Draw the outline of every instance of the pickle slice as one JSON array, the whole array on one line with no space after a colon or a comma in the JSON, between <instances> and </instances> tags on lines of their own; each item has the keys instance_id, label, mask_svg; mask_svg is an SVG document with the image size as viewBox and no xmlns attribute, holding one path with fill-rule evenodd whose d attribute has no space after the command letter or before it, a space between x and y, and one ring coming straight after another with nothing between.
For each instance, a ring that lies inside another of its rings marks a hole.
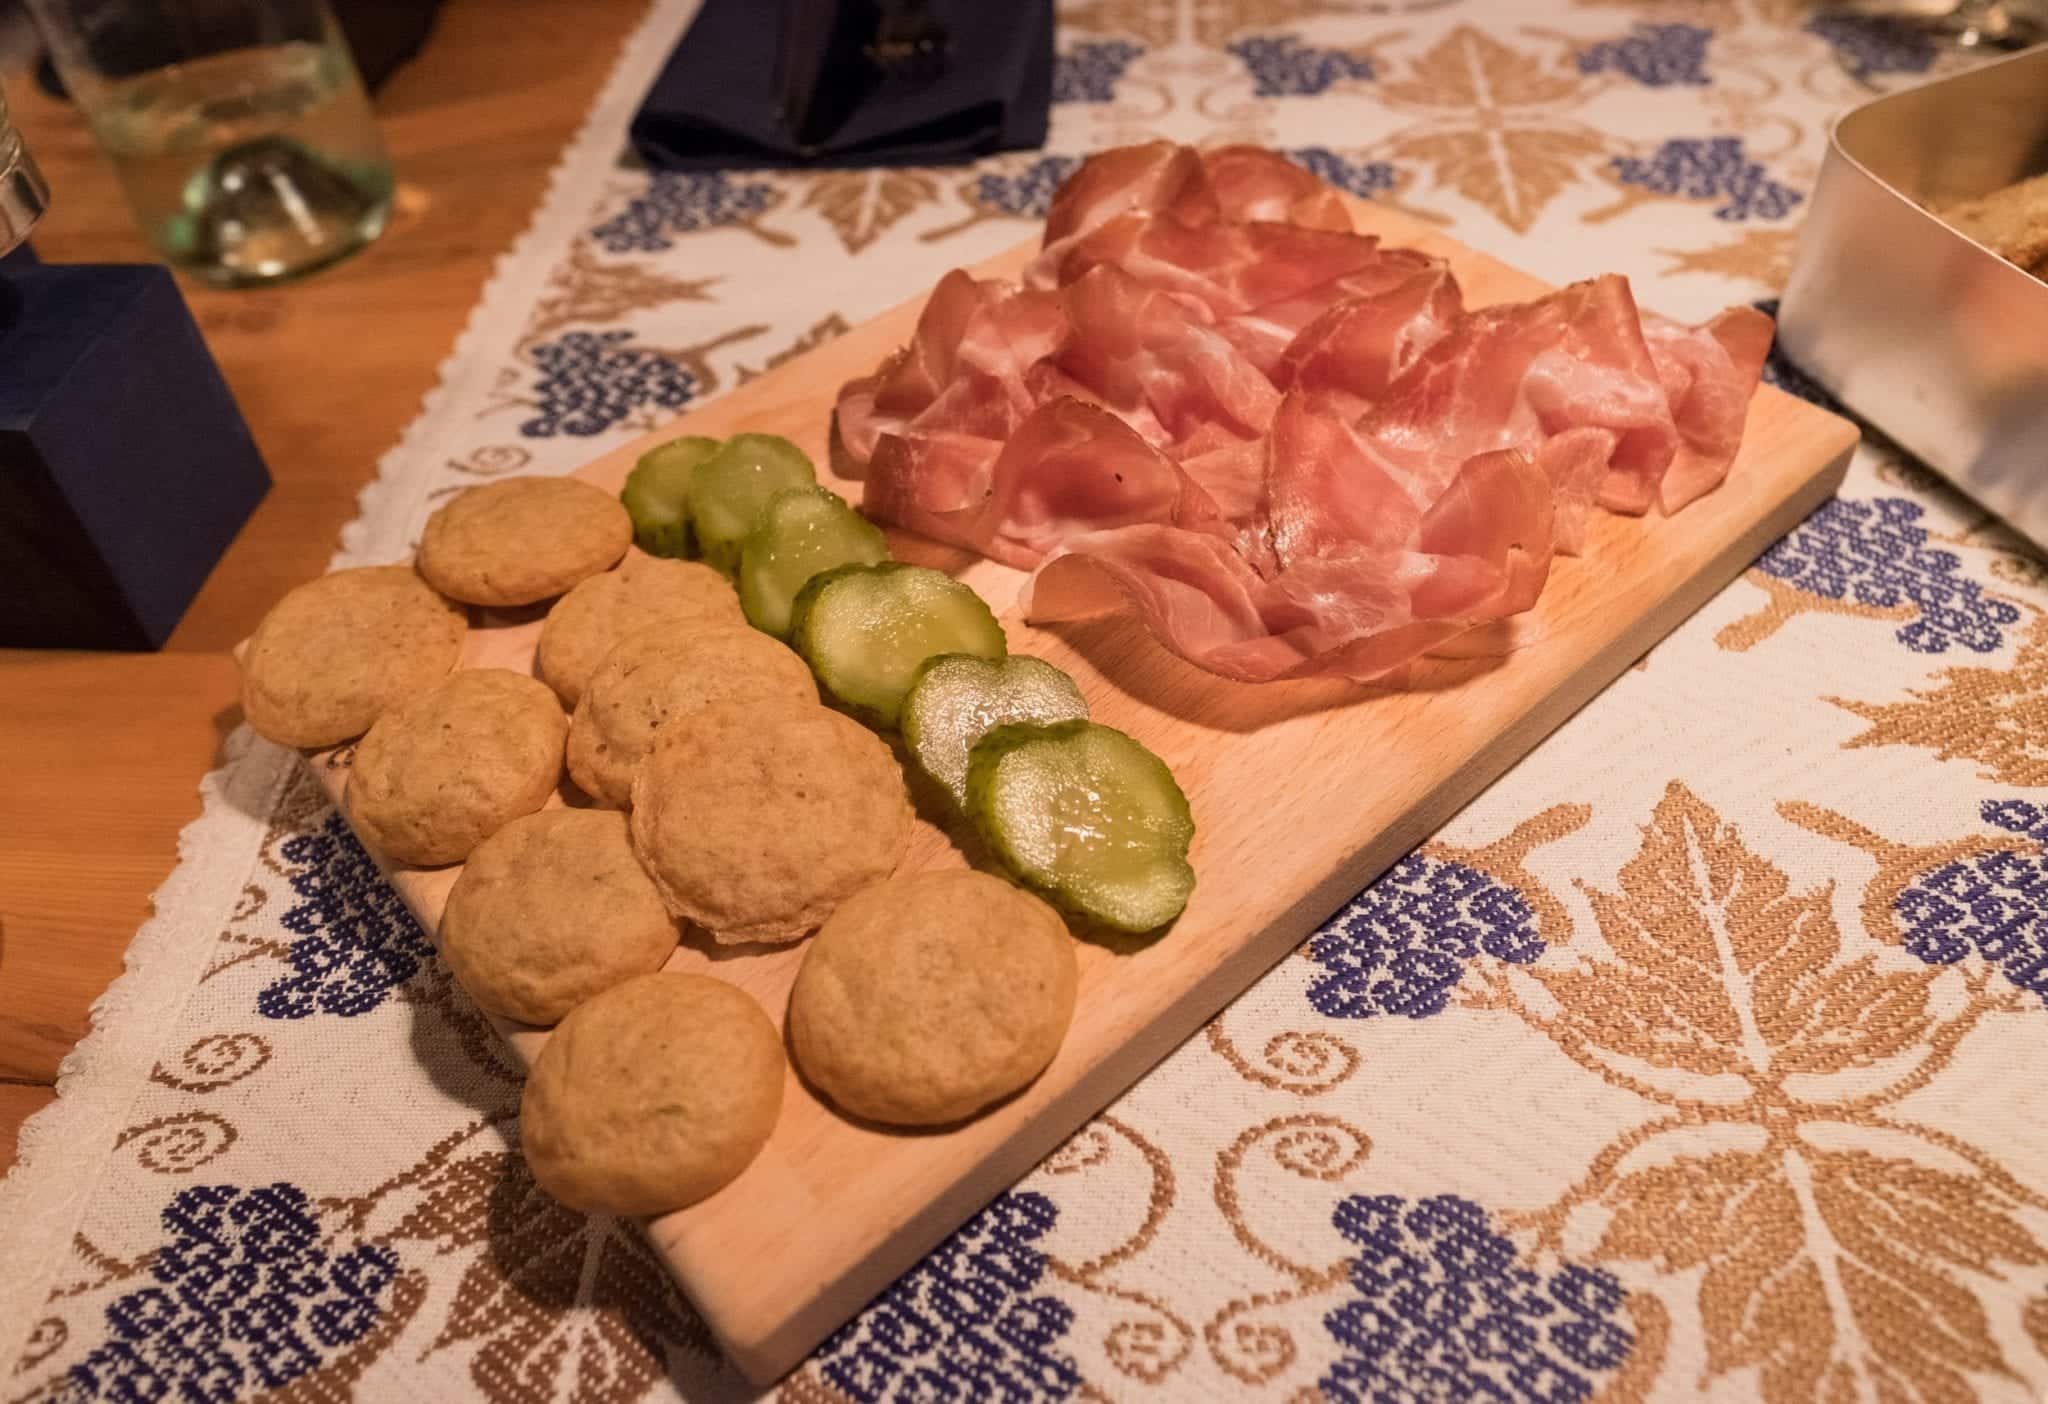
<instances>
[{"instance_id":1,"label":"pickle slice","mask_svg":"<svg viewBox=\"0 0 2048 1404\"><path fill-rule=\"evenodd\" d=\"M1187 800L1165 763L1129 735L1090 721L997 726L970 750L966 806L985 842L1020 879L1075 915L1123 932L1144 933L1161 928L1181 914L1194 887L1194 873L1186 858L1195 828Z\"/></svg>"},{"instance_id":2,"label":"pickle slice","mask_svg":"<svg viewBox=\"0 0 2048 1404\"><path fill-rule=\"evenodd\" d=\"M756 628L782 639L788 636L794 599L814 575L843 565L880 563L889 558L885 535L833 493L820 487L783 490L771 498L742 544L738 581L741 602L747 617Z\"/></svg>"},{"instance_id":3,"label":"pickle slice","mask_svg":"<svg viewBox=\"0 0 2048 1404\"><path fill-rule=\"evenodd\" d=\"M815 469L805 453L784 437L761 434L739 434L727 440L716 454L699 465L691 481L689 509L696 545L705 560L730 576L738 570L741 544L768 503L779 491L816 485Z\"/></svg>"},{"instance_id":4,"label":"pickle slice","mask_svg":"<svg viewBox=\"0 0 2048 1404\"><path fill-rule=\"evenodd\" d=\"M791 644L810 666L826 693L843 708L881 728L897 726L902 702L924 661L943 653L966 653L985 658L1003 658L1008 651L1004 632L988 607L970 587L935 569L890 562L873 565L847 565L814 576L798 595L793 610Z\"/></svg>"},{"instance_id":5,"label":"pickle slice","mask_svg":"<svg viewBox=\"0 0 2048 1404\"><path fill-rule=\"evenodd\" d=\"M635 542L645 553L683 559L693 553L689 508L690 489L696 468L719 451L720 441L702 436L686 436L669 441L640 456L623 485L619 498L631 517Z\"/></svg>"},{"instance_id":6,"label":"pickle slice","mask_svg":"<svg viewBox=\"0 0 2048 1404\"><path fill-rule=\"evenodd\" d=\"M922 768L964 804L969 750L995 726L1028 722L1047 723L1087 718L1089 709L1078 687L1066 673L1040 659L1020 655L994 661L969 654L945 654L925 662L904 701L900 724L905 743Z\"/></svg>"}]
</instances>

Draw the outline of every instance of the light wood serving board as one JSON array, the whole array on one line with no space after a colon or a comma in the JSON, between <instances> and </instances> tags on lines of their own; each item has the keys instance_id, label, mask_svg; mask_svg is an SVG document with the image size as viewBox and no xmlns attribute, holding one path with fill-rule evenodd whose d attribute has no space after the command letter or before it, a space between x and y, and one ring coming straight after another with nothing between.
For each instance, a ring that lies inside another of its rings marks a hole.
<instances>
[{"instance_id":1,"label":"light wood serving board","mask_svg":"<svg viewBox=\"0 0 2048 1404\"><path fill-rule=\"evenodd\" d=\"M979 1119L945 1133L900 1135L855 1125L835 1115L790 1074L782 1117L766 1149L738 1180L700 1205L650 1222L651 1240L737 1366L758 1383L781 1375L989 1199L1001 1192L1288 952L1341 904L1441 825L1835 490L1858 434L1850 423L1766 386L1753 401L1740 457L1725 485L1672 519L1594 515L1584 556L1558 560L1540 602L1487 657L1427 662L1405 690L1372 689L1330 680L1243 686L1201 672L1164 651L1128 616L1038 630L1021 622L1013 605L1024 575L960 551L892 532L898 557L947 568L973 584L1005 620L1012 651L1045 657L1077 678L1096 719L1131 733L1167 760L1189 796L1198 827L1191 857L1199 881L1187 912L1163 939L1132 951L1082 943L1080 997L1071 1031L1052 1066L1026 1091ZM862 485L829 472L830 413L839 387L909 338L922 296L590 463L577 476L615 490L641 451L678 434L783 433L808 451L829 486L857 502ZM1381 206L1357 205L1360 228L1448 258L1473 306L1541 295L1544 285ZM686 942L669 968L713 974L753 993L779 1025L803 947L730 954ZM463 665L530 669L539 620L485 616L469 636ZM413 870L384 866L430 935L459 869ZM926 806L905 869L967 863ZM338 801L347 776L345 751L314 758L316 773ZM529 1063L547 1032L501 1022L500 1031ZM1013 274L1031 252L1021 247L974 270L987 277Z\"/></svg>"}]
</instances>

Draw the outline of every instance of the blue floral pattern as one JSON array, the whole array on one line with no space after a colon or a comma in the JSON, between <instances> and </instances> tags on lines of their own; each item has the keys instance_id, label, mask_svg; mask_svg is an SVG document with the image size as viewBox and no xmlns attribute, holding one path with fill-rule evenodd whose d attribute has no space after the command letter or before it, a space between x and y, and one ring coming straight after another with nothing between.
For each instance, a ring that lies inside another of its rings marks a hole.
<instances>
[{"instance_id":1,"label":"blue floral pattern","mask_svg":"<svg viewBox=\"0 0 2048 1404\"><path fill-rule=\"evenodd\" d=\"M306 1192L290 1182L246 1189L232 1185L194 1186L178 1193L159 1216L168 1239L148 1267L156 1285L125 1293L104 1309L108 1335L66 1374L53 1398L71 1404L92 1400L150 1401L169 1398L212 1404L287 1385L370 1332L386 1309L400 1264L391 1247L360 1243L340 1253L323 1247Z\"/></svg>"},{"instance_id":2,"label":"blue floral pattern","mask_svg":"<svg viewBox=\"0 0 2048 1404\"><path fill-rule=\"evenodd\" d=\"M1973 952L1998 967L2013 984L2048 1003L2048 807L2015 799L1985 802L1980 813L1987 823L2042 845L2034 855L1998 850L1951 862L1913 879L1894 901L1894 911L1903 924L1905 950L1928 964L1953 964Z\"/></svg>"},{"instance_id":3,"label":"blue floral pattern","mask_svg":"<svg viewBox=\"0 0 2048 1404\"><path fill-rule=\"evenodd\" d=\"M1383 161L1363 162L1350 160L1326 147L1304 147L1287 150L1284 154L1329 184L1356 196L1371 199L1391 192L1397 184L1397 172L1391 164Z\"/></svg>"},{"instance_id":4,"label":"blue floral pattern","mask_svg":"<svg viewBox=\"0 0 2048 1404\"><path fill-rule=\"evenodd\" d=\"M585 438L604 432L647 406L675 412L687 405L698 389L697 376L673 358L655 350L634 346L632 332L617 330L605 332L574 331L530 347L528 353L541 375L534 385L535 414L519 426L522 436L541 438L564 434Z\"/></svg>"},{"instance_id":5,"label":"blue floral pattern","mask_svg":"<svg viewBox=\"0 0 2048 1404\"><path fill-rule=\"evenodd\" d=\"M1469 962L1482 953L1516 964L1534 962L1546 949L1531 905L1519 891L1467 865L1418 852L1408 855L1332 917L1307 943L1308 956L1327 971L1308 987L1309 1004L1326 1017L1358 1019L1387 1015L1424 1018L1444 1011Z\"/></svg>"},{"instance_id":6,"label":"blue floral pattern","mask_svg":"<svg viewBox=\"0 0 2048 1404\"><path fill-rule=\"evenodd\" d=\"M1055 1204L1041 1193L1012 1191L991 1203L821 1347L814 1361L826 1381L860 1404L937 1400L1060 1400L1072 1396L1082 1383L1072 1357L1056 1352L1073 1319L1072 1309L1057 1298L1036 1292L1047 1266L1044 1254L1032 1245L1049 1231L1058 1216Z\"/></svg>"},{"instance_id":7,"label":"blue floral pattern","mask_svg":"<svg viewBox=\"0 0 2048 1404\"><path fill-rule=\"evenodd\" d=\"M1521 1264L1513 1241L1494 1231L1483 1206L1452 1194L1419 1199L1378 1195L1346 1197L1334 1213L1335 1228L1359 1249L1349 1275L1357 1295L1325 1315L1324 1324L1344 1352L1318 1382L1324 1398L1335 1401L1450 1400L1541 1401L1545 1404L1575 1404L1591 1396L1600 1378L1621 1366L1636 1342L1619 1317L1626 1297L1619 1281L1606 1271L1569 1263L1547 1274Z\"/></svg>"},{"instance_id":8,"label":"blue floral pattern","mask_svg":"<svg viewBox=\"0 0 2048 1404\"><path fill-rule=\"evenodd\" d=\"M1241 61L1253 79L1256 97L1303 97L1323 94L1338 82L1370 80L1376 76L1373 64L1365 54L1343 49L1305 46L1295 34L1248 37L1227 46L1229 52Z\"/></svg>"},{"instance_id":9,"label":"blue floral pattern","mask_svg":"<svg viewBox=\"0 0 2048 1404\"><path fill-rule=\"evenodd\" d=\"M1625 156L1613 158L1610 169L1622 184L1638 187L1654 195L1723 202L1712 212L1716 218L1733 222L1782 218L1801 202L1803 194L1771 179L1761 164L1749 159L1741 136L1666 139L1649 158Z\"/></svg>"},{"instance_id":10,"label":"blue floral pattern","mask_svg":"<svg viewBox=\"0 0 2048 1404\"><path fill-rule=\"evenodd\" d=\"M1834 9L1820 9L1804 26L1805 31L1822 39L1834 50L1837 58L1851 75L1863 81L1884 73L1926 73L1937 55L1933 37L1921 26L1891 16L1853 13Z\"/></svg>"},{"instance_id":11,"label":"blue floral pattern","mask_svg":"<svg viewBox=\"0 0 2048 1404\"><path fill-rule=\"evenodd\" d=\"M1713 30L1684 23L1638 24L1627 38L1594 44L1578 53L1578 70L1587 75L1617 71L1647 87L1698 86L1710 82L1704 66Z\"/></svg>"},{"instance_id":12,"label":"blue floral pattern","mask_svg":"<svg viewBox=\"0 0 2048 1404\"><path fill-rule=\"evenodd\" d=\"M1080 43L1057 55L1053 75L1051 101L1055 103L1107 103L1114 100L1116 85L1130 64L1145 53L1144 47L1125 41L1113 41Z\"/></svg>"},{"instance_id":13,"label":"blue floral pattern","mask_svg":"<svg viewBox=\"0 0 2048 1404\"><path fill-rule=\"evenodd\" d=\"M337 811L331 813L316 831L286 840L280 855L297 868L288 881L300 901L284 913L280 923L295 936L286 955L293 972L270 983L257 994L257 1010L264 1018L298 1019L321 1013L352 1017L369 1012L433 958L433 951L419 926Z\"/></svg>"},{"instance_id":14,"label":"blue floral pattern","mask_svg":"<svg viewBox=\"0 0 2048 1404\"><path fill-rule=\"evenodd\" d=\"M645 188L624 210L592 228L589 236L609 253L655 253L673 249L676 235L749 222L772 207L781 197L776 186L764 180L735 180L724 172L651 172Z\"/></svg>"},{"instance_id":15,"label":"blue floral pattern","mask_svg":"<svg viewBox=\"0 0 2048 1404\"><path fill-rule=\"evenodd\" d=\"M1979 583L1960 573L1960 559L1955 553L1929 547L1920 505L1898 497L1858 501L1840 498L1829 501L1767 550L1756 565L1765 575L1823 599L1879 610L1911 605L1918 616L1896 630L1896 639L1917 653L1942 654L1954 646L1985 654L2003 646L2003 627L2019 621L2018 607L1985 595Z\"/></svg>"}]
</instances>

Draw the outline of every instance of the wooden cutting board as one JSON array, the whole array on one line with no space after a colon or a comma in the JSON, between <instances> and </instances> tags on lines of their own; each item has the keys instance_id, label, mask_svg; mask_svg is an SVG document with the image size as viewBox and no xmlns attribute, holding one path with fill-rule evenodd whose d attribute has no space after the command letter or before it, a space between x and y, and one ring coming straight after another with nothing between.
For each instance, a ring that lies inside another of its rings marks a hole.
<instances>
[{"instance_id":1,"label":"wooden cutting board","mask_svg":"<svg viewBox=\"0 0 2048 1404\"><path fill-rule=\"evenodd\" d=\"M651 1240L738 1367L758 1383L778 1377L982 1205L1011 1184L1309 934L1326 916L1432 832L1749 564L1760 551L1835 490L1858 434L1850 423L1765 386L1752 404L1743 449L1726 485L1672 519L1631 520L1596 512L1583 558L1559 560L1537 608L1474 657L1429 662L1406 690L1370 689L1332 680L1245 686L1207 675L1162 650L1128 616L1037 630L1015 615L1021 573L896 532L891 540L901 558L944 567L972 583L1003 617L1013 651L1047 658L1076 677L1098 720L1132 733L1168 761L1188 794L1199 829L1191 855L1199 883L1186 913L1166 937L1138 950L1083 944L1078 1009L1061 1053L1035 1085L982 1118L942 1134L893 1135L840 1120L791 1073L780 1123L762 1154L737 1181L705 1202L650 1223ZM577 476L616 490L641 451L678 434L783 433L811 453L828 485L857 502L862 485L828 472L830 416L837 389L909 337L922 296L590 463ZM1473 306L1540 295L1544 285L1385 208L1359 204L1360 228L1448 258ZM686 943L669 968L710 973L753 993L779 1025L803 947L734 957ZM469 636L464 665L530 669L539 620L485 616ZM394 884L431 935L458 870L390 869ZM920 819L907 869L965 864L962 851L929 814ZM338 801L347 775L345 751L314 758L321 780ZM530 1062L546 1031L500 1023L511 1045ZM985 276L1011 275L1030 255L1022 247L975 270Z\"/></svg>"}]
</instances>

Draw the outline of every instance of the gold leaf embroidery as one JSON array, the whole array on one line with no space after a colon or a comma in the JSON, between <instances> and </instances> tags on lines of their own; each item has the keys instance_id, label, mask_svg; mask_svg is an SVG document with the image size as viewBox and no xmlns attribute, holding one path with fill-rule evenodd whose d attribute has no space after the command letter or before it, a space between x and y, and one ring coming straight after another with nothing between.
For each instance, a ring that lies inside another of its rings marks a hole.
<instances>
[{"instance_id":1,"label":"gold leaf embroidery","mask_svg":"<svg viewBox=\"0 0 2048 1404\"><path fill-rule=\"evenodd\" d=\"M1699 1306L1707 1336L1709 1374L1759 1366L1766 1398L1815 1398L1833 1333L1833 1323L1815 1264L1801 1259L1797 1200L1777 1155L1725 1152L1705 1157L1688 1156L1621 1179L1610 1195L1616 1211L1601 1241L1598 1256L1650 1261L1667 1273L1705 1268L1699 1290Z\"/></svg>"},{"instance_id":2,"label":"gold leaf embroidery","mask_svg":"<svg viewBox=\"0 0 2048 1404\"><path fill-rule=\"evenodd\" d=\"M1793 894L1784 873L1746 847L1738 832L1676 781L1660 801L1637 854L1619 873L1620 893L1586 890L1602 935L1616 958L1575 968L1537 965L1532 972L1563 1008L1563 1022L1589 1045L1629 1058L1705 1076L1735 1073L1757 1086L1775 1085L1791 1074L1832 1072L1882 1061L1916 1044L1927 1033L1926 990L1932 971L1880 972L1871 956L1837 966L1841 943L1827 888Z\"/></svg>"},{"instance_id":3,"label":"gold leaf embroidery","mask_svg":"<svg viewBox=\"0 0 2048 1404\"><path fill-rule=\"evenodd\" d=\"M817 321L789 345L769 355L759 368L741 365L736 368L735 384L744 384L769 370L776 368L846 332L849 325L839 313L833 312Z\"/></svg>"},{"instance_id":4,"label":"gold leaf embroidery","mask_svg":"<svg viewBox=\"0 0 2048 1404\"><path fill-rule=\"evenodd\" d=\"M2031 1265L2045 1261L2041 1248L2009 1211L2008 1203L1980 1179L1859 1151L1829 1154L1802 1147L1802 1155L1811 1165L1813 1201L1836 1245L1836 1269L1851 1312L1870 1354L1863 1362L1884 1392L1888 1380L1901 1397L1931 1399L1972 1397L1964 1372L2005 1372L2004 1363L1977 1298L1940 1267L1943 1263L1991 1274L2000 1261Z\"/></svg>"},{"instance_id":5,"label":"gold leaf embroidery","mask_svg":"<svg viewBox=\"0 0 2048 1404\"><path fill-rule=\"evenodd\" d=\"M1560 123L1557 108L1583 100L1588 84L1576 73L1545 62L1540 56L1514 48L1469 25L1462 25L1375 88L1382 101L1426 114L1424 124L1394 134L1386 148L1396 159L1431 166L1438 182L1493 211L1509 228L1525 233L1554 196L1578 179L1581 161L1606 153L1605 138L1588 128Z\"/></svg>"},{"instance_id":6,"label":"gold leaf embroidery","mask_svg":"<svg viewBox=\"0 0 2048 1404\"><path fill-rule=\"evenodd\" d=\"M1913 1404L1974 1397L1973 1377L2011 1377L1974 1279L2048 1263L2048 1254L2021 1213L2048 1210L2048 1196L2026 1186L1987 1155L1945 1131L1887 1116L1881 1109L1927 1084L1973 1027L2013 1002L1988 988L1989 970L1936 966L1895 970L1878 926L1904 873L1953 858L1957 845L1907 851L1808 805L1780 804L1784 818L1875 852L1880 870L1864 894L1864 921L1877 947L1845 957L1828 886L1796 892L1785 874L1697 796L1672 783L1612 893L1587 892L1614 958L1568 970L1548 956L1528 973L1554 992L1565 1013L1551 1022L1509 993L1498 1002L1548 1032L1573 1057L1673 1109L1631 1129L1594 1156L1582 1180L1548 1209L1517 1217L1556 1248L1578 1208L1605 1208L1594 1257L1646 1262L1663 1274L1697 1274L1696 1303L1706 1338L1705 1377L1755 1370L1755 1393L1770 1404L1873 1399ZM1751 1089L1743 1100L1676 1095L1612 1069L1613 1054L1739 1076ZM1788 1085L1787 1078L1882 1065L1885 1081ZM1930 997L1935 980L1952 982L1938 1006Z\"/></svg>"},{"instance_id":7,"label":"gold leaf embroidery","mask_svg":"<svg viewBox=\"0 0 2048 1404\"><path fill-rule=\"evenodd\" d=\"M2048 1358L2048 1293L2029 1299L2023 1311L2023 1324L2036 1349L2044 1358Z\"/></svg>"},{"instance_id":8,"label":"gold leaf embroidery","mask_svg":"<svg viewBox=\"0 0 2048 1404\"><path fill-rule=\"evenodd\" d=\"M1294 26L1303 21L1334 14L1356 13L1356 8L1328 0L1192 0L1194 41L1207 47L1220 48L1241 32L1255 29L1270 30ZM1170 42L1174 35L1170 29L1160 42ZM1067 21L1067 11L1063 6L1060 17L1063 26Z\"/></svg>"},{"instance_id":9,"label":"gold leaf embroidery","mask_svg":"<svg viewBox=\"0 0 2048 1404\"><path fill-rule=\"evenodd\" d=\"M1171 44L1177 40L1180 8L1176 0L1068 0L1059 6L1058 25L1063 33L1085 33L1117 37L1128 36L1155 47Z\"/></svg>"},{"instance_id":10,"label":"gold leaf embroidery","mask_svg":"<svg viewBox=\"0 0 2048 1404\"><path fill-rule=\"evenodd\" d=\"M585 241L573 244L568 261L554 270L549 280L550 293L539 302L532 313L521 347L543 340L554 332L570 324L602 324L615 322L633 312L655 308L676 301L711 301L707 290L717 279L679 279L662 276L650 264L627 261L609 262L600 259Z\"/></svg>"},{"instance_id":11,"label":"gold leaf embroidery","mask_svg":"<svg viewBox=\"0 0 2048 1404\"><path fill-rule=\"evenodd\" d=\"M2035 619L2013 664L2006 669L1959 666L1941 670L1939 687L1927 691L1908 689L1908 701L1880 704L1830 696L1827 700L1873 724L1843 745L1848 748L1900 745L1932 749L1939 760L1969 759L1978 763L1981 779L2009 785L2048 786L2048 615Z\"/></svg>"},{"instance_id":12,"label":"gold leaf embroidery","mask_svg":"<svg viewBox=\"0 0 2048 1404\"><path fill-rule=\"evenodd\" d=\"M468 1367L472 1381L489 1398L510 1401L589 1401L639 1398L662 1375L670 1351L709 1354L710 1338L633 1224L602 1216L587 1218L561 1206L535 1184L521 1159L508 1153L484 1154L467 1184L479 1189L486 1164L493 1173L482 1199L451 1190L450 1207L461 1217L441 1234L463 1241L485 1234L490 1248L474 1257L457 1287L446 1322L426 1353L469 1342L480 1344Z\"/></svg>"},{"instance_id":13,"label":"gold leaf embroidery","mask_svg":"<svg viewBox=\"0 0 2048 1404\"><path fill-rule=\"evenodd\" d=\"M938 186L930 174L915 170L887 169L871 171L827 172L814 177L803 206L820 210L850 253L858 253L917 208L938 199Z\"/></svg>"},{"instance_id":14,"label":"gold leaf embroidery","mask_svg":"<svg viewBox=\"0 0 2048 1404\"><path fill-rule=\"evenodd\" d=\"M1593 133L1562 129L1529 127L1498 130L1422 131L1398 136L1390 145L1394 157L1433 165L1438 181L1493 212L1505 225L1519 233L1528 231L1546 205L1577 178L1578 162L1605 150L1602 140Z\"/></svg>"},{"instance_id":15,"label":"gold leaf embroidery","mask_svg":"<svg viewBox=\"0 0 2048 1404\"><path fill-rule=\"evenodd\" d=\"M1552 103L1578 97L1581 86L1579 77L1547 68L1538 58L1511 48L1470 25L1461 25L1425 54L1413 61L1405 78L1381 83L1380 94L1387 101L1461 112Z\"/></svg>"},{"instance_id":16,"label":"gold leaf embroidery","mask_svg":"<svg viewBox=\"0 0 2048 1404\"><path fill-rule=\"evenodd\" d=\"M1883 607L1860 604L1849 600L1835 600L1805 591L1752 567L1743 578L1764 591L1766 602L1752 613L1721 627L1713 640L1723 651L1744 652L1772 638L1784 624L1804 613L1832 614L1858 618L1905 622L1915 617L1916 607L1908 602Z\"/></svg>"},{"instance_id":17,"label":"gold leaf embroidery","mask_svg":"<svg viewBox=\"0 0 2048 1404\"><path fill-rule=\"evenodd\" d=\"M1672 260L1666 271L1673 274L1700 273L1752 280L1773 289L1781 287L1789 274L1797 230L1752 229L1730 242L1693 250L1660 249L1656 251Z\"/></svg>"}]
</instances>

